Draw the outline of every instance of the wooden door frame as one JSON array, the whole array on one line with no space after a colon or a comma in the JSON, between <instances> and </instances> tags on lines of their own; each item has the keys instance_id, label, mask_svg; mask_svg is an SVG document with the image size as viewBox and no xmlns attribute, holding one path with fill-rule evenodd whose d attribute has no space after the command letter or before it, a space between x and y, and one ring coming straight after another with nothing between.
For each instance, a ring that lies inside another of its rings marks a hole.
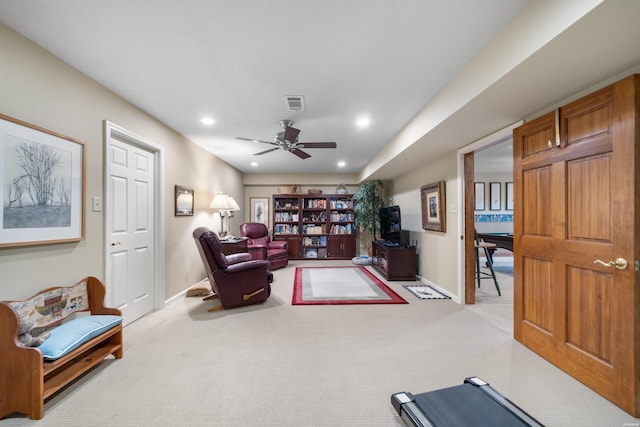
<instances>
[{"instance_id":1,"label":"wooden door frame","mask_svg":"<svg viewBox=\"0 0 640 427\"><path fill-rule=\"evenodd\" d=\"M145 139L106 119L103 123L104 139L103 163L104 167L103 187L103 220L104 242L105 248L109 238L107 227L109 212L111 201L107 190L108 180L111 172L110 167L107 163L107 153L111 146L110 138L113 138L128 144L132 144L152 153L154 164L154 197L153 210L154 214L153 239L154 244L153 273L153 309L157 310L163 308L165 304L165 273L164 269L165 261L165 236L164 229L165 225L164 212L164 148L159 145ZM104 254L104 269L105 284L108 291L112 289L111 279L109 275L109 252L105 249Z\"/></svg>"},{"instance_id":2,"label":"wooden door frame","mask_svg":"<svg viewBox=\"0 0 640 427\"><path fill-rule=\"evenodd\" d=\"M475 174L474 169L474 151L464 154L464 207L464 237L461 239L464 243L464 257L463 261L464 271L464 295L461 299L466 304L475 304L475 254L473 238L467 238L467 236L474 236L475 221L474 220L474 178Z\"/></svg>"},{"instance_id":3,"label":"wooden door frame","mask_svg":"<svg viewBox=\"0 0 640 427\"><path fill-rule=\"evenodd\" d=\"M475 304L475 256L473 240L475 226L474 219L474 152L502 143L512 138L513 129L523 124L521 120L493 133L458 150L458 179L461 190L458 194L458 206L463 207L459 211L459 229L464 233L460 237L458 252L458 260L459 280L458 287L459 301L469 304Z\"/></svg>"}]
</instances>

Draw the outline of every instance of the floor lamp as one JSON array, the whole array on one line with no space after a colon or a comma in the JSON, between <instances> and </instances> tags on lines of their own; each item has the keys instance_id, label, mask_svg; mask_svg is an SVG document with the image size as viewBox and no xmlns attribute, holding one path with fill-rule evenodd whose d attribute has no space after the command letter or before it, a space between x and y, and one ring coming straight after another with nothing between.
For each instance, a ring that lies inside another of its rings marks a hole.
<instances>
[{"instance_id":1,"label":"floor lamp","mask_svg":"<svg viewBox=\"0 0 640 427\"><path fill-rule=\"evenodd\" d=\"M225 237L228 233L228 220L233 217L236 211L240 210L240 208L236 201L230 196L222 193L216 195L210 204L209 208L214 211L219 213L221 217L221 229L219 233L219 237ZM227 219L227 227L225 227L225 219Z\"/></svg>"}]
</instances>

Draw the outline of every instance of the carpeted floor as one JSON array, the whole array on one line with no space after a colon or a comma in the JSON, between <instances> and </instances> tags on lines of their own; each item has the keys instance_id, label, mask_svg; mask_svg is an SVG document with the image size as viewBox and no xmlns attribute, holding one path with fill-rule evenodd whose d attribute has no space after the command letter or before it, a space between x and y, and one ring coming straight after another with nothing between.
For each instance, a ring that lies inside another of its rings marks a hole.
<instances>
[{"instance_id":1,"label":"carpeted floor","mask_svg":"<svg viewBox=\"0 0 640 427\"><path fill-rule=\"evenodd\" d=\"M214 303L196 298L180 298L166 307L127 326L124 330L124 359L107 361L47 401L43 420L31 421L19 415L0 421L0 426L225 426L314 427L337 426L400 427L405 425L391 407L390 394L402 391L419 393L460 384L466 376L479 376L547 426L616 427L637 425L638 421L515 341L510 334L468 307L449 300L426 302L414 297L401 286L416 282L385 282L407 300L408 304L294 307L290 305L295 266L337 265L326 261L294 261L286 268L275 270L271 296L264 304L210 313L206 310Z\"/></svg>"},{"instance_id":2,"label":"carpeted floor","mask_svg":"<svg viewBox=\"0 0 640 427\"><path fill-rule=\"evenodd\" d=\"M498 296L496 289L491 279L485 279L481 280L481 287L476 289L475 296L476 304L467 306L468 309L480 315L489 322L512 335L513 335L513 256L494 257L494 264L511 271L511 274L502 273L501 270L495 269L502 296ZM480 261L481 266L485 266L485 259L481 256ZM481 267L484 272L490 272L487 268Z\"/></svg>"}]
</instances>

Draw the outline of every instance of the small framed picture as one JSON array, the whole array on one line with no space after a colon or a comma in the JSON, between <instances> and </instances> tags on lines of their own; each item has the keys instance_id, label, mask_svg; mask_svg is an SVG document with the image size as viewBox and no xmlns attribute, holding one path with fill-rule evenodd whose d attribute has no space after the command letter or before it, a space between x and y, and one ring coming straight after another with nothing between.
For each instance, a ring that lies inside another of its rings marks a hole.
<instances>
[{"instance_id":1,"label":"small framed picture","mask_svg":"<svg viewBox=\"0 0 640 427\"><path fill-rule=\"evenodd\" d=\"M481 211L485 210L485 182L475 182L474 189L474 210Z\"/></svg>"},{"instance_id":2,"label":"small framed picture","mask_svg":"<svg viewBox=\"0 0 640 427\"><path fill-rule=\"evenodd\" d=\"M251 222L257 222L262 223L268 226L269 222L269 197L250 197L251 217Z\"/></svg>"},{"instance_id":3,"label":"small framed picture","mask_svg":"<svg viewBox=\"0 0 640 427\"><path fill-rule=\"evenodd\" d=\"M490 211L497 211L501 210L501 182L490 182Z\"/></svg>"},{"instance_id":4,"label":"small framed picture","mask_svg":"<svg viewBox=\"0 0 640 427\"><path fill-rule=\"evenodd\" d=\"M193 189L178 185L175 185L175 216L193 216L194 212L194 191Z\"/></svg>"},{"instance_id":5,"label":"small framed picture","mask_svg":"<svg viewBox=\"0 0 640 427\"><path fill-rule=\"evenodd\" d=\"M441 232L446 232L446 212L445 208L446 204L445 193L445 181L441 181L429 184L421 186L422 229Z\"/></svg>"},{"instance_id":6,"label":"small framed picture","mask_svg":"<svg viewBox=\"0 0 640 427\"><path fill-rule=\"evenodd\" d=\"M513 186L513 182L506 182L506 210L514 211L514 197Z\"/></svg>"}]
</instances>

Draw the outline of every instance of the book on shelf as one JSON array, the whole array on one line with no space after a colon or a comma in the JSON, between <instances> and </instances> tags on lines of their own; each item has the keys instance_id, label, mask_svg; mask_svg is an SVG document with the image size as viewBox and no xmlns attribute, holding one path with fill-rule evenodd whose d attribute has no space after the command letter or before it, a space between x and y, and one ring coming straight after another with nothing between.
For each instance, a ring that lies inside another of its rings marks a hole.
<instances>
[{"instance_id":1,"label":"book on shelf","mask_svg":"<svg viewBox=\"0 0 640 427\"><path fill-rule=\"evenodd\" d=\"M323 235L319 236L315 236L311 237L305 236L303 239L303 246L326 246L327 244L327 240L326 235Z\"/></svg>"},{"instance_id":2,"label":"book on shelf","mask_svg":"<svg viewBox=\"0 0 640 427\"><path fill-rule=\"evenodd\" d=\"M307 199L306 202L306 208L315 209L322 209L326 208L326 200L324 199Z\"/></svg>"},{"instance_id":3,"label":"book on shelf","mask_svg":"<svg viewBox=\"0 0 640 427\"><path fill-rule=\"evenodd\" d=\"M355 225L350 223L346 223L348 224L334 224L332 225L330 230L330 234L335 235L348 235L355 234Z\"/></svg>"},{"instance_id":4,"label":"book on shelf","mask_svg":"<svg viewBox=\"0 0 640 427\"><path fill-rule=\"evenodd\" d=\"M297 225L285 224L275 224L274 227L274 234L298 234L298 227Z\"/></svg>"},{"instance_id":5,"label":"book on shelf","mask_svg":"<svg viewBox=\"0 0 640 427\"><path fill-rule=\"evenodd\" d=\"M351 199L332 199L330 203L331 210L332 209L353 209L353 203Z\"/></svg>"},{"instance_id":6,"label":"book on shelf","mask_svg":"<svg viewBox=\"0 0 640 427\"><path fill-rule=\"evenodd\" d=\"M332 211L330 217L331 222L352 222L356 219L355 218L354 214L351 212L342 212Z\"/></svg>"},{"instance_id":7,"label":"book on shelf","mask_svg":"<svg viewBox=\"0 0 640 427\"><path fill-rule=\"evenodd\" d=\"M319 225L312 225L311 224L303 226L303 234L323 234L324 227L323 227Z\"/></svg>"}]
</instances>

